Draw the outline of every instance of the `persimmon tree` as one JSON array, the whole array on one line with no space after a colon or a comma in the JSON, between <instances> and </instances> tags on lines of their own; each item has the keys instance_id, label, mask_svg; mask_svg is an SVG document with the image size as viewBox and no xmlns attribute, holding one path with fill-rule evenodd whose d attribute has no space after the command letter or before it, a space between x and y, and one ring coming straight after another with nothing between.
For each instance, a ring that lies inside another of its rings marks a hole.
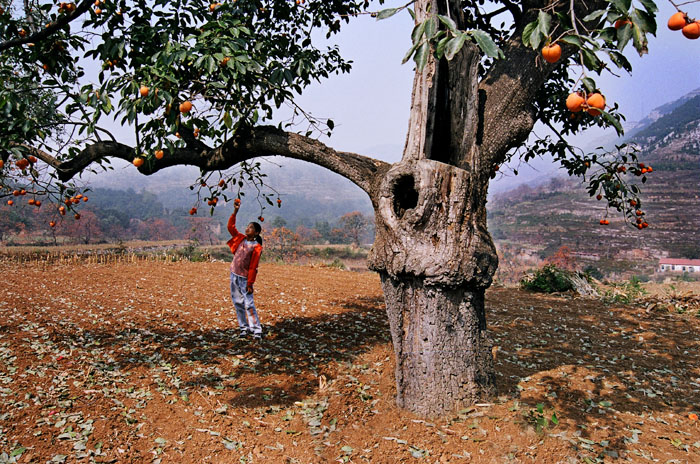
<instances>
[{"instance_id":1,"label":"persimmon tree","mask_svg":"<svg viewBox=\"0 0 700 464\"><path fill-rule=\"evenodd\" d=\"M496 251L486 226L486 200L489 181L506 161L550 154L572 175L584 177L591 194L623 214L631 225L643 229L645 222L636 179L644 181L651 169L638 163L633 147L621 146L612 152L584 153L568 144L565 137L594 125L622 130L617 104L598 87L594 78L601 73L632 70L625 53L647 53L647 35L656 33L656 2L649 0L592 0L585 2L554 0L510 1L416 0L389 8L359 0L229 0L213 3L196 0L105 0L68 3L0 1L0 155L3 161L0 196L45 195L42 208L77 208L81 203L72 179L86 169L108 169L111 157L132 161L144 176L181 163L200 167L203 176L192 184L213 210L217 199L236 195L242 181L260 179L254 157L279 155L307 161L327 168L353 181L369 195L375 210L376 238L368 263L381 277L396 356L397 401L400 406L427 416L439 415L494 394L494 373L484 308L484 295L497 265ZM306 113L294 100L311 83L351 68L338 49L315 44L316 29L331 35L359 14L372 14L382 20L398 13L413 15L412 46L404 58L416 64L408 131L402 160L394 164L330 148L314 137L332 131L335 123ZM294 119L276 126L266 124L281 105L292 106ZM538 122L550 127L552 136L536 137L532 130ZM110 133L105 123L114 119L124 127L119 134ZM132 131L136 144L126 143L121 133Z\"/></svg>"}]
</instances>

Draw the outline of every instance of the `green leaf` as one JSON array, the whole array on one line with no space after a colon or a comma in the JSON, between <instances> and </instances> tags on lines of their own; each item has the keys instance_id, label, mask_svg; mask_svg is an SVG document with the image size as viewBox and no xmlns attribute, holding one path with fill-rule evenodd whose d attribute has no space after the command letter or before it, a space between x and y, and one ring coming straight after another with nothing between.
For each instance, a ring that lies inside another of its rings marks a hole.
<instances>
[{"instance_id":1,"label":"green leaf","mask_svg":"<svg viewBox=\"0 0 700 464\"><path fill-rule=\"evenodd\" d=\"M579 48L581 48L583 44L582 40L577 36L571 35L567 35L559 39L559 41L573 45Z\"/></svg>"},{"instance_id":2,"label":"green leaf","mask_svg":"<svg viewBox=\"0 0 700 464\"><path fill-rule=\"evenodd\" d=\"M445 52L445 48L447 44L451 39L451 37L449 36L444 36L438 43L436 47L436 54L438 58L442 58L443 57Z\"/></svg>"},{"instance_id":3,"label":"green leaf","mask_svg":"<svg viewBox=\"0 0 700 464\"><path fill-rule=\"evenodd\" d=\"M603 110L601 110L602 117L614 127L618 135L620 136L624 135L624 130L619 120L615 117L609 113Z\"/></svg>"},{"instance_id":4,"label":"green leaf","mask_svg":"<svg viewBox=\"0 0 700 464\"><path fill-rule=\"evenodd\" d=\"M640 56L644 55L644 54L648 53L647 43L648 44L646 37L644 33L637 24L633 24L632 32L633 44Z\"/></svg>"},{"instance_id":5,"label":"green leaf","mask_svg":"<svg viewBox=\"0 0 700 464\"><path fill-rule=\"evenodd\" d=\"M617 38L617 33L619 29L615 29L614 27L608 27L601 30L598 39L607 44L612 44Z\"/></svg>"},{"instance_id":6,"label":"green leaf","mask_svg":"<svg viewBox=\"0 0 700 464\"><path fill-rule=\"evenodd\" d=\"M474 39L481 50L488 56L494 58L503 58L503 53L501 50L492 39L489 34L477 29L469 31L469 33Z\"/></svg>"},{"instance_id":7,"label":"green leaf","mask_svg":"<svg viewBox=\"0 0 700 464\"><path fill-rule=\"evenodd\" d=\"M425 34L428 39L432 39L436 34L438 31L438 21L436 17L432 16L427 19L426 18Z\"/></svg>"},{"instance_id":8,"label":"green leaf","mask_svg":"<svg viewBox=\"0 0 700 464\"><path fill-rule=\"evenodd\" d=\"M466 35L467 34L463 33L448 41L445 50L445 57L450 60L457 54L462 47L466 39Z\"/></svg>"},{"instance_id":9,"label":"green leaf","mask_svg":"<svg viewBox=\"0 0 700 464\"><path fill-rule=\"evenodd\" d=\"M527 46L531 46L531 37L534 31L538 29L538 24L537 20L527 24L524 29L522 35L522 40L523 44ZM532 48L534 49L538 48L533 46Z\"/></svg>"},{"instance_id":10,"label":"green leaf","mask_svg":"<svg viewBox=\"0 0 700 464\"><path fill-rule=\"evenodd\" d=\"M548 37L550 32L551 19L551 15L541 10L538 14L538 22L539 24L538 29L543 36Z\"/></svg>"},{"instance_id":11,"label":"green leaf","mask_svg":"<svg viewBox=\"0 0 700 464\"><path fill-rule=\"evenodd\" d=\"M556 415L556 412L554 412L551 417L551 420L552 424L557 425L559 424L559 421Z\"/></svg>"},{"instance_id":12,"label":"green leaf","mask_svg":"<svg viewBox=\"0 0 700 464\"><path fill-rule=\"evenodd\" d=\"M564 28L565 30L572 29L571 24L571 17L567 14L561 11L559 11L554 13L554 16L556 16L558 22L560 27Z\"/></svg>"},{"instance_id":13,"label":"green leaf","mask_svg":"<svg viewBox=\"0 0 700 464\"><path fill-rule=\"evenodd\" d=\"M592 78L588 77L582 78L582 82L588 93L591 93L595 91L597 87L595 82Z\"/></svg>"},{"instance_id":14,"label":"green leaf","mask_svg":"<svg viewBox=\"0 0 700 464\"><path fill-rule=\"evenodd\" d=\"M424 42L418 49L414 57L414 60L417 66L418 71L422 71L427 63L428 58L430 53L430 47L428 42Z\"/></svg>"},{"instance_id":15,"label":"green leaf","mask_svg":"<svg viewBox=\"0 0 700 464\"><path fill-rule=\"evenodd\" d=\"M26 449L26 447L20 447L11 452L10 457L15 457L22 454Z\"/></svg>"},{"instance_id":16,"label":"green leaf","mask_svg":"<svg viewBox=\"0 0 700 464\"><path fill-rule=\"evenodd\" d=\"M584 17L583 20L584 22L595 21L599 20L602 16L606 14L606 10L598 10Z\"/></svg>"},{"instance_id":17,"label":"green leaf","mask_svg":"<svg viewBox=\"0 0 700 464\"><path fill-rule=\"evenodd\" d=\"M437 15L438 19L452 32L455 34L459 33L458 32L458 28L456 23L450 18L446 16L442 15Z\"/></svg>"},{"instance_id":18,"label":"green leaf","mask_svg":"<svg viewBox=\"0 0 700 464\"><path fill-rule=\"evenodd\" d=\"M385 19L390 17L396 14L399 10L399 8L389 8L379 11L377 14L376 19L379 20Z\"/></svg>"},{"instance_id":19,"label":"green leaf","mask_svg":"<svg viewBox=\"0 0 700 464\"><path fill-rule=\"evenodd\" d=\"M656 34L657 27L656 22L653 16L644 11L635 8L633 14L632 13L633 22L639 26L643 32L647 33Z\"/></svg>"},{"instance_id":20,"label":"green leaf","mask_svg":"<svg viewBox=\"0 0 700 464\"><path fill-rule=\"evenodd\" d=\"M159 92L159 96L167 103L171 103L173 102L173 98L171 94L166 90L163 90Z\"/></svg>"},{"instance_id":21,"label":"green leaf","mask_svg":"<svg viewBox=\"0 0 700 464\"><path fill-rule=\"evenodd\" d=\"M209 74L213 73L213 72L216 68L216 60L211 56L207 56L206 61L206 69Z\"/></svg>"},{"instance_id":22,"label":"green leaf","mask_svg":"<svg viewBox=\"0 0 700 464\"><path fill-rule=\"evenodd\" d=\"M640 1L645 8L648 13L652 14L658 11L658 8L656 4L653 0L640 0Z\"/></svg>"},{"instance_id":23,"label":"green leaf","mask_svg":"<svg viewBox=\"0 0 700 464\"><path fill-rule=\"evenodd\" d=\"M594 71L599 72L601 68L601 63L597 56L592 52L586 48L582 48L581 51L583 58L584 65L590 70Z\"/></svg>"},{"instance_id":24,"label":"green leaf","mask_svg":"<svg viewBox=\"0 0 700 464\"><path fill-rule=\"evenodd\" d=\"M615 51L609 51L608 53L612 62L617 66L631 73L632 67L628 60L622 53Z\"/></svg>"},{"instance_id":25,"label":"green leaf","mask_svg":"<svg viewBox=\"0 0 700 464\"><path fill-rule=\"evenodd\" d=\"M413 31L412 34L412 41L414 44L419 42L425 30L426 24L425 20L419 24L415 26Z\"/></svg>"},{"instance_id":26,"label":"green leaf","mask_svg":"<svg viewBox=\"0 0 700 464\"><path fill-rule=\"evenodd\" d=\"M541 34L539 27L537 29L533 30L529 40L531 47L536 50L539 49L540 45L545 37Z\"/></svg>"},{"instance_id":27,"label":"green leaf","mask_svg":"<svg viewBox=\"0 0 700 464\"><path fill-rule=\"evenodd\" d=\"M611 24L614 24L618 19L622 19L627 17L627 15L619 12L615 10L609 10L609 11L606 17L606 21Z\"/></svg>"},{"instance_id":28,"label":"green leaf","mask_svg":"<svg viewBox=\"0 0 700 464\"><path fill-rule=\"evenodd\" d=\"M612 2L618 10L622 13L627 13L629 10L631 6L631 0L612 0Z\"/></svg>"},{"instance_id":29,"label":"green leaf","mask_svg":"<svg viewBox=\"0 0 700 464\"><path fill-rule=\"evenodd\" d=\"M226 111L223 117L223 121L226 127L230 130L231 130L233 125L232 118L230 114L230 112Z\"/></svg>"},{"instance_id":30,"label":"green leaf","mask_svg":"<svg viewBox=\"0 0 700 464\"><path fill-rule=\"evenodd\" d=\"M404 57L401 64L405 64L413 55L416 50L420 45L418 42L413 44L413 45L409 50Z\"/></svg>"}]
</instances>

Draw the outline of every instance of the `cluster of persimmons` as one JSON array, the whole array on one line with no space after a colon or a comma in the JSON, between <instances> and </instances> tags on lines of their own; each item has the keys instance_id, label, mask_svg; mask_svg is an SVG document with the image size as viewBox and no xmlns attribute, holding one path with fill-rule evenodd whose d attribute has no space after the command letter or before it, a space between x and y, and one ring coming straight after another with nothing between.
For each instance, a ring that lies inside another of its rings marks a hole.
<instances>
[{"instance_id":1,"label":"cluster of persimmons","mask_svg":"<svg viewBox=\"0 0 700 464\"><path fill-rule=\"evenodd\" d=\"M605 98L598 92L587 94L581 90L570 94L567 98L566 103L567 108L573 112L577 112L585 110L590 114L594 116L601 114L601 110L605 109ZM700 38L700 21L695 20L688 17L687 13L679 11L671 16L668 21L668 27L672 30L681 30L683 35L689 39L696 39ZM549 63L555 63L562 57L562 48L557 42L545 44L541 51L543 59ZM613 25L617 29L632 23L629 18L618 19Z\"/></svg>"},{"instance_id":2,"label":"cluster of persimmons","mask_svg":"<svg viewBox=\"0 0 700 464\"><path fill-rule=\"evenodd\" d=\"M24 175L28 175L27 169L31 167L33 170L36 166L39 160L34 156L30 156L22 158L14 162L14 166L7 168L12 170L17 169ZM42 206L42 201L34 197L42 193L34 191L28 191L24 188L12 189L12 196L17 198L32 195L27 201L27 204L38 208ZM64 198L65 205L58 206L58 211L60 215L65 216L67 211L67 207L69 208L82 202L88 202L88 196L78 193L76 195ZM15 205L15 199L8 199L6 203L9 207ZM0 170L5 169L5 162L0 158ZM56 221L53 220L48 223L52 227L56 227ZM80 214L76 212L74 216L76 220L80 219ZM32 180L32 184L36 183Z\"/></svg>"},{"instance_id":3,"label":"cluster of persimmons","mask_svg":"<svg viewBox=\"0 0 700 464\"><path fill-rule=\"evenodd\" d=\"M600 115L606 106L605 97L599 92L588 93L582 90L570 93L565 102L567 109L574 113L580 112L584 110L594 117ZM686 12L678 11L671 16L668 21L668 28L675 31L680 30L685 37L692 40L700 38L700 21L689 18ZM545 44L541 50L542 58L549 63L555 63L562 57L562 48L557 42ZM653 167L640 163L630 171L639 176L653 172ZM643 219L644 212L636 208L636 227L642 230L650 225ZM614 27L618 29L632 23L629 18L621 18L614 23ZM624 166L619 166L616 171L623 174L628 169ZM610 225L609 219L600 219L600 225ZM636 207L637 203L634 199L629 200L631 208ZM596 198L601 201L602 195L598 194Z\"/></svg>"}]
</instances>

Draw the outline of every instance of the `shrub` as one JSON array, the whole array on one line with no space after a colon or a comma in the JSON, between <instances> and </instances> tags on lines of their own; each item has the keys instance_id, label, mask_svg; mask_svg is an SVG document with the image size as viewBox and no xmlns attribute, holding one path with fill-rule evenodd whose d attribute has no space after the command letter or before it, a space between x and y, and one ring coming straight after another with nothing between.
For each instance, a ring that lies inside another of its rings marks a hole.
<instances>
[{"instance_id":1,"label":"shrub","mask_svg":"<svg viewBox=\"0 0 700 464\"><path fill-rule=\"evenodd\" d=\"M314 257L318 257L324 259L338 258L341 259L359 259L367 257L367 250L362 248L354 249L348 246L340 248L327 247L323 248L315 247L309 249L309 254Z\"/></svg>"},{"instance_id":2,"label":"shrub","mask_svg":"<svg viewBox=\"0 0 700 464\"><path fill-rule=\"evenodd\" d=\"M604 274L597 268L591 265L588 265L583 271L583 272L587 277L602 281L604 277Z\"/></svg>"},{"instance_id":3,"label":"shrub","mask_svg":"<svg viewBox=\"0 0 700 464\"><path fill-rule=\"evenodd\" d=\"M176 251L176 255L193 262L202 262L210 260L210 255L206 252L204 252L198 248L199 244L199 241L195 239L188 242L186 246Z\"/></svg>"},{"instance_id":4,"label":"shrub","mask_svg":"<svg viewBox=\"0 0 700 464\"><path fill-rule=\"evenodd\" d=\"M697 277L692 275L691 274L687 272L683 272L681 275L674 277L674 280L681 282L693 282L697 280Z\"/></svg>"},{"instance_id":5,"label":"shrub","mask_svg":"<svg viewBox=\"0 0 700 464\"><path fill-rule=\"evenodd\" d=\"M545 412L543 403L538 403L536 407L524 413L525 416L528 422L535 427L537 433L542 433L547 429L555 426L559 424L559 420L554 410L549 418Z\"/></svg>"},{"instance_id":6,"label":"shrub","mask_svg":"<svg viewBox=\"0 0 700 464\"><path fill-rule=\"evenodd\" d=\"M549 264L539 269L527 274L521 279L520 284L521 288L529 291L547 293L564 292L573 290L574 286L571 280L572 273L562 270L553 265Z\"/></svg>"},{"instance_id":7,"label":"shrub","mask_svg":"<svg viewBox=\"0 0 700 464\"><path fill-rule=\"evenodd\" d=\"M328 266L344 270L346 267L344 263L339 258L335 258Z\"/></svg>"},{"instance_id":8,"label":"shrub","mask_svg":"<svg viewBox=\"0 0 700 464\"><path fill-rule=\"evenodd\" d=\"M230 261L233 255L228 247L217 247L209 250L210 256L214 259L225 261Z\"/></svg>"}]
</instances>

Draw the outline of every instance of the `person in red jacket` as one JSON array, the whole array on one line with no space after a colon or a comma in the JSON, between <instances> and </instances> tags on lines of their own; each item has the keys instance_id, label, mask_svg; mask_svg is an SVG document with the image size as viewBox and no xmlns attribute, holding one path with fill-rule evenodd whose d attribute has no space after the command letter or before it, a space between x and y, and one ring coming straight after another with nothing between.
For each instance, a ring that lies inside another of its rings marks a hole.
<instances>
[{"instance_id":1,"label":"person in red jacket","mask_svg":"<svg viewBox=\"0 0 700 464\"><path fill-rule=\"evenodd\" d=\"M250 222L243 233L239 232L235 227L237 213L240 207L240 200L236 199L234 203L234 211L228 220L228 229L232 237L227 243L233 254L233 259L230 266L230 286L231 296L235 308L240 330L240 337L246 337L251 332L256 339L262 338L262 327L254 304L253 293L253 286L257 275L258 265L262 250L261 226L256 222Z\"/></svg>"}]
</instances>

